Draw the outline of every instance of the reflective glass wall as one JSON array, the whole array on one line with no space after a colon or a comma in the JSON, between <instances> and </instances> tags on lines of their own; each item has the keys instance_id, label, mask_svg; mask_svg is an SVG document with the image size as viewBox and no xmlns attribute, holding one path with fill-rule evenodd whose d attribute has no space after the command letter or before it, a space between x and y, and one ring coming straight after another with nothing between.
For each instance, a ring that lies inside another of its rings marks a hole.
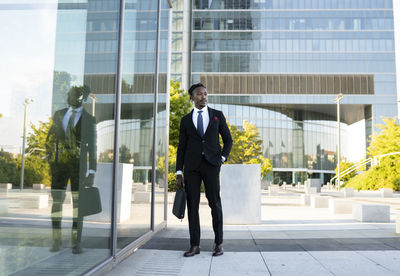
<instances>
[{"instance_id":1,"label":"reflective glass wall","mask_svg":"<svg viewBox=\"0 0 400 276\"><path fill-rule=\"evenodd\" d=\"M135 240L165 224L165 180L163 163L167 152L167 122L166 109L169 90L168 65L170 8L167 1L124 1L124 8L119 0L66 0L28 1L0 3L0 21L4 22L1 34L10 38L0 46L3 63L1 74L4 87L0 92L3 99L0 104L0 129L4 135L0 136L0 275L81 275L118 256L120 250L135 247ZM124 20L120 22L121 12Z\"/></svg>"},{"instance_id":2,"label":"reflective glass wall","mask_svg":"<svg viewBox=\"0 0 400 276\"><path fill-rule=\"evenodd\" d=\"M164 221L164 182L165 178L163 169L165 159L167 142L166 137L166 121L167 75L169 12L167 1L162 1L159 13L158 8L158 0L150 1L127 1L124 20L124 42L122 80L122 99L121 112L119 161L121 173L128 171L132 173L133 184L131 190L132 198L119 206L119 212L122 214L126 212L125 219L118 219L118 248L122 248L126 245L150 230L152 223L158 224ZM119 193L126 194L125 187L119 187ZM154 92L158 86L157 98ZM155 166L155 171L152 171L153 161ZM155 113L157 120L155 128ZM157 48L159 55L157 61ZM159 26L160 32L156 32ZM158 104L154 104L156 100Z\"/></svg>"},{"instance_id":3,"label":"reflective glass wall","mask_svg":"<svg viewBox=\"0 0 400 276\"><path fill-rule=\"evenodd\" d=\"M337 136L336 131L337 123L327 116L322 117L320 113L306 112L295 112L279 107L258 107L242 105L224 104L211 104L215 109L222 110L228 121L232 124L238 126L242 126L243 121L249 122L257 126L260 137L263 142L263 154L271 159L274 168L290 169L291 168L305 168L311 170L334 170L337 164L336 153L336 144ZM341 126L341 136L343 140L347 135L347 125L342 123ZM345 157L348 150L346 144L341 149Z\"/></svg>"},{"instance_id":4,"label":"reflective glass wall","mask_svg":"<svg viewBox=\"0 0 400 276\"><path fill-rule=\"evenodd\" d=\"M346 1L315 1L311 0L293 1L278 1L194 0L192 8L191 81L206 84L210 96L210 102L227 112L234 115L235 119L231 118L239 127L248 117L241 112L254 114L249 116L263 134L264 155L273 160L275 169L293 171L297 168L303 168L315 173L332 173L336 163L337 141L336 106L334 100L339 92L344 95L341 103L342 141L347 141L345 127L361 121L364 125L366 136L358 136L358 143L368 144L368 136L374 131L373 126L381 122L381 116L393 117L397 115L396 98L396 82L392 0ZM341 159L347 159L349 152L343 142Z\"/></svg>"}]
</instances>

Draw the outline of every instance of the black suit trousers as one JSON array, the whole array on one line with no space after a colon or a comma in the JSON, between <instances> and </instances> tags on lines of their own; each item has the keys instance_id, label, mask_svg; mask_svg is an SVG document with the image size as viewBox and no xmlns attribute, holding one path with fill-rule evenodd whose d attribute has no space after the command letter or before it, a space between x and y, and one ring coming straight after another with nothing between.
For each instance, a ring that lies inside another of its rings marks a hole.
<instances>
[{"instance_id":1,"label":"black suit trousers","mask_svg":"<svg viewBox=\"0 0 400 276\"><path fill-rule=\"evenodd\" d=\"M216 166L212 165L203 157L198 169L194 170L185 170L184 173L185 188L187 195L188 218L189 226L190 240L191 246L198 246L200 243L200 225L199 214L200 192L201 182L204 182L206 196L208 200L209 206L211 209L213 228L215 235L215 243L218 245L223 242L223 218L220 194L220 182L219 180L220 166Z\"/></svg>"},{"instance_id":2,"label":"black suit trousers","mask_svg":"<svg viewBox=\"0 0 400 276\"><path fill-rule=\"evenodd\" d=\"M64 159L63 162L53 163L51 165L52 184L51 185L51 193L53 200L51 214L52 225L53 229L61 229L62 215L62 208L66 195L66 191L68 180L71 182L71 191L73 203L73 218L72 229L77 232L76 242L80 242L82 233L83 222L83 218L79 216L79 194L80 182L82 182L82 174L80 171L80 158L71 158L69 159Z\"/></svg>"}]
</instances>

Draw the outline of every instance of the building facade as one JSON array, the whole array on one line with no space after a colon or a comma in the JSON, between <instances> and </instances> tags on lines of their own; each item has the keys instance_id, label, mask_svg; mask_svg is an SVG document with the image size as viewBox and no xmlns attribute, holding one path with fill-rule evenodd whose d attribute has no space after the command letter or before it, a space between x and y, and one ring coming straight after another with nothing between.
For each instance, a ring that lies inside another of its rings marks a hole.
<instances>
[{"instance_id":1,"label":"building facade","mask_svg":"<svg viewBox=\"0 0 400 276\"><path fill-rule=\"evenodd\" d=\"M368 145L367 139L382 116L392 117L396 115L396 75L394 46L393 5L392 0L294 0L290 1L268 0L64 0L24 1L4 0L0 5L0 19L3 36L8 38L1 44L3 88L0 104L0 261L0 275L91 274L103 271L127 256L166 224L167 210L166 160L168 140L169 78L180 81L186 90L191 83L202 82L208 87L210 105L223 111L231 124L241 127L244 120L256 124L263 142L263 155L273 161L274 173L267 178L274 182L296 183L315 176L325 183L334 172L338 157L338 130L335 98L342 92L340 120L342 146L340 160L347 160L353 147L346 142L350 136L355 144ZM90 138L96 141L96 170L80 172L85 174L94 173L94 186L99 189L102 212L84 217L82 227L81 252L72 250L74 243L74 223L80 204L75 205L80 192L71 187L71 179L67 179L61 211L54 207L55 200L50 188L53 174L46 142L53 114L68 107L68 94L74 86L90 94L83 104L84 111L95 119L95 130ZM61 231L54 231L53 218L60 218ZM360 123L363 131L354 135L351 127ZM51 246L58 232L61 243L57 249Z\"/></svg>"},{"instance_id":2,"label":"building facade","mask_svg":"<svg viewBox=\"0 0 400 276\"><path fill-rule=\"evenodd\" d=\"M224 112L229 122L240 127L245 119L258 127L263 143L263 156L272 159L274 170L273 182L297 183L307 177L320 178L325 184L334 173L337 162L338 139L336 105L334 100L340 92L344 95L340 103L341 141L341 160L347 160L353 146L347 143L353 124L362 124L363 134L355 136L356 143L368 145L368 138L374 130L374 125L381 122L380 116L392 117L397 115L397 102L393 13L392 0L344 1L318 1L310 0L292 1L258 0L203 0L185 1L177 1L180 9L174 12L174 20L182 31L182 23L188 22L192 31L190 37L185 37L185 32L177 32L176 37L184 36L176 45L187 45L191 51L190 57L185 57L186 50L176 53L177 59L172 61L172 78L183 80L187 77L191 83L201 82L208 88L210 104ZM185 65L184 60L189 60L189 66Z\"/></svg>"},{"instance_id":3,"label":"building facade","mask_svg":"<svg viewBox=\"0 0 400 276\"><path fill-rule=\"evenodd\" d=\"M89 0L75 1L62 0L43 3L0 4L0 12L12 22L11 14L28 25L43 20L43 25L31 27L30 31L39 34L34 37L28 35L29 27L18 29L18 24L13 25L15 34L24 38L24 43L44 48L44 42L40 38L47 42L49 49L41 54L50 61L46 64L36 63L37 69L43 67L50 77L35 75L24 81L33 84L36 77L46 85L42 89L29 88L19 94L11 89L6 96L23 106L26 97L26 134L19 133L24 123L24 111L12 113L2 110L1 126L7 127L9 132L27 136L26 148L10 152L2 146L0 183L10 183L0 187L0 216L5 216L0 225L0 240L0 274L5 275L74 275L91 274L112 265L122 259L166 225L167 205L167 191L165 166L167 162L168 138L169 59L171 3L166 0L141 1L137 0ZM62 129L57 123L57 114L62 114L71 105L72 89L83 91L83 111L75 123L72 134L67 133L71 119L62 119L65 141L57 136L55 153L53 149L50 127ZM94 187L98 188L102 211L92 215L84 215L83 188L88 183L90 174L94 174ZM21 184L18 177L2 173L8 164L15 164L15 175L21 166L21 151L24 152L25 175ZM68 141L75 139L81 160L69 157L77 152L71 150L66 138L72 136ZM94 131L88 132L84 119L90 116L95 122ZM35 64L35 52L31 49L26 56L26 64ZM85 147L89 148L89 157L81 157ZM20 148L21 139L13 141L14 148ZM76 249L76 239L80 240L81 251ZM65 197L61 204L57 203L59 194ZM77 189L75 173L80 175ZM55 187L55 183L66 183L63 187ZM79 219L83 215L83 226L79 226ZM91 159L90 154L95 154L95 162ZM81 239L74 234L81 231Z\"/></svg>"}]
</instances>

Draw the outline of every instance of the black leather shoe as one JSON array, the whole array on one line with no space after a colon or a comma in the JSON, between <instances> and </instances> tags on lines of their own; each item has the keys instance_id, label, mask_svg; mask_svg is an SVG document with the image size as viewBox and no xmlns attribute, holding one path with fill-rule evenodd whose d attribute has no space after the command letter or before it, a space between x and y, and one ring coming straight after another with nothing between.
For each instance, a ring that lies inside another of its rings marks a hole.
<instances>
[{"instance_id":1,"label":"black leather shoe","mask_svg":"<svg viewBox=\"0 0 400 276\"><path fill-rule=\"evenodd\" d=\"M184 253L184 257L191 257L197 254L200 254L200 247L198 246L191 246L189 250Z\"/></svg>"},{"instance_id":2,"label":"black leather shoe","mask_svg":"<svg viewBox=\"0 0 400 276\"><path fill-rule=\"evenodd\" d=\"M216 245L214 250L212 256L218 256L223 255L224 252L222 244L218 245Z\"/></svg>"},{"instance_id":3,"label":"black leather shoe","mask_svg":"<svg viewBox=\"0 0 400 276\"><path fill-rule=\"evenodd\" d=\"M75 254L81 254L82 252L82 246L81 248L80 244L77 244L73 246L72 249L72 253Z\"/></svg>"}]
</instances>

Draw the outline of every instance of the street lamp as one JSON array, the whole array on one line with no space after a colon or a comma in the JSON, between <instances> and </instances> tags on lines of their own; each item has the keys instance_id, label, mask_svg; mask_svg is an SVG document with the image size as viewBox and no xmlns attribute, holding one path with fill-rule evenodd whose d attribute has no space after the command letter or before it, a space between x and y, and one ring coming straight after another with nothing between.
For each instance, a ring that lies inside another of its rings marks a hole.
<instances>
[{"instance_id":1,"label":"street lamp","mask_svg":"<svg viewBox=\"0 0 400 276\"><path fill-rule=\"evenodd\" d=\"M98 100L98 98L94 95L96 94L90 93L89 96L92 100L92 116L95 116L95 104Z\"/></svg>"},{"instance_id":2,"label":"street lamp","mask_svg":"<svg viewBox=\"0 0 400 276\"><path fill-rule=\"evenodd\" d=\"M341 146L340 127L340 101L343 97L343 93L339 93L337 97L334 101L337 103L337 116L338 134L338 142L337 159L337 163L338 173L337 171L338 176L337 178L338 184L337 186L340 191L340 184L341 186L340 179L340 166L341 152L340 150Z\"/></svg>"},{"instance_id":3,"label":"street lamp","mask_svg":"<svg viewBox=\"0 0 400 276\"><path fill-rule=\"evenodd\" d=\"M24 118L23 133L22 154L21 169L20 188L21 192L23 190L24 178L24 168L25 154L25 150L26 132L26 121L27 107L29 103L33 102L33 99L30 99L26 98L24 104L25 107L24 112Z\"/></svg>"}]
</instances>

